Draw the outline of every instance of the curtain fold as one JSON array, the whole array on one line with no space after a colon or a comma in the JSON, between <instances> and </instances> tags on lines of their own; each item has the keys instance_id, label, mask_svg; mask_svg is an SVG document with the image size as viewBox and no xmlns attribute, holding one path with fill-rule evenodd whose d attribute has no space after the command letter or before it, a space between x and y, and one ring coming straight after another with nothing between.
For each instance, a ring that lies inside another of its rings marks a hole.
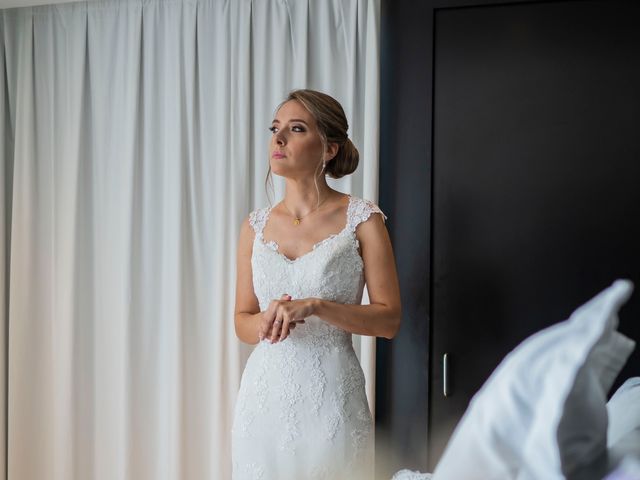
<instances>
[{"instance_id":1,"label":"curtain fold","mask_svg":"<svg viewBox=\"0 0 640 480\"><path fill-rule=\"evenodd\" d=\"M357 174L331 183L338 189L376 201L378 164L379 0L101 0L51 6L0 10L0 290L1 341L2 419L8 442L2 464L11 479L230 479L230 433L232 412L243 367L251 348L237 341L233 325L235 250L240 224L251 210L269 203L264 183L268 165L268 128L277 104L294 88L317 88L340 99L350 120L350 134L362 155ZM373 409L375 340L357 337L355 342L367 379L367 392ZM275 199L283 194L283 181L275 180Z\"/></svg>"},{"instance_id":2,"label":"curtain fold","mask_svg":"<svg viewBox=\"0 0 640 480\"><path fill-rule=\"evenodd\" d=\"M4 42L4 24L0 21L0 138L1 142L0 151L0 433L0 473L0 477L6 478L7 418L6 414L7 404L7 387L8 323L9 313L8 309L10 249L11 200L12 192L13 140L13 133L9 108L6 77L6 64Z\"/></svg>"}]
</instances>

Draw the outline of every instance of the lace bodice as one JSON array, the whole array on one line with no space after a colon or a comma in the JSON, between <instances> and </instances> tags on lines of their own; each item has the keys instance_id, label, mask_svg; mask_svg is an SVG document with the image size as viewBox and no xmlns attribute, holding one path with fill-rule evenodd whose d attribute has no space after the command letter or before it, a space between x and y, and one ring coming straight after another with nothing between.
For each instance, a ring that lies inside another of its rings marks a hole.
<instances>
[{"instance_id":1,"label":"lace bodice","mask_svg":"<svg viewBox=\"0 0 640 480\"><path fill-rule=\"evenodd\" d=\"M350 196L347 211L346 225L343 230L324 239L314 245L312 250L292 260L281 253L275 241L265 241L263 231L270 214L271 208L258 209L250 214L249 221L255 232L252 259L253 281L254 288L261 310L265 310L272 299L279 299L285 292L295 298L320 298L345 304L353 304L360 303L364 284L362 259L358 251L359 243L356 237L356 229L359 224L367 220L372 213L380 213L386 219L379 207L370 201Z\"/></svg>"}]
</instances>

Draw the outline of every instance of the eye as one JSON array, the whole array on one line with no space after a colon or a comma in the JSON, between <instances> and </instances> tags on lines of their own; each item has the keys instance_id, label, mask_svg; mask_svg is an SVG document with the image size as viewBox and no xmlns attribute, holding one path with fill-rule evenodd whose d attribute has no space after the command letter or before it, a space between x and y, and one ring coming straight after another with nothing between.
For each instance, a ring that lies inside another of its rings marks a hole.
<instances>
[{"instance_id":1,"label":"eye","mask_svg":"<svg viewBox=\"0 0 640 480\"><path fill-rule=\"evenodd\" d=\"M277 127L273 126L271 126L270 128L269 126L269 131L274 134L278 131Z\"/></svg>"},{"instance_id":2,"label":"eye","mask_svg":"<svg viewBox=\"0 0 640 480\"><path fill-rule=\"evenodd\" d=\"M305 130L303 126L295 125L293 126L292 127L292 131L297 132L304 132Z\"/></svg>"}]
</instances>

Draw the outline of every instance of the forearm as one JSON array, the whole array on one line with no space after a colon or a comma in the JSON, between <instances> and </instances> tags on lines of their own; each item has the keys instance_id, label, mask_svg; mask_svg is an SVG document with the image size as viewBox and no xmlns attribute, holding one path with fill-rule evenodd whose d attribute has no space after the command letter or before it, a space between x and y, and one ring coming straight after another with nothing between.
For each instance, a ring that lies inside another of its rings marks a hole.
<instances>
[{"instance_id":1,"label":"forearm","mask_svg":"<svg viewBox=\"0 0 640 480\"><path fill-rule=\"evenodd\" d=\"M257 344L259 341L259 332L262 316L262 312L254 314L248 313L239 313L235 314L235 331L238 338L243 342L249 344Z\"/></svg>"},{"instance_id":2,"label":"forearm","mask_svg":"<svg viewBox=\"0 0 640 480\"><path fill-rule=\"evenodd\" d=\"M400 308L381 304L360 305L342 304L321 299L314 299L314 314L326 322L351 333L370 336L393 338L399 329L401 316Z\"/></svg>"}]
</instances>

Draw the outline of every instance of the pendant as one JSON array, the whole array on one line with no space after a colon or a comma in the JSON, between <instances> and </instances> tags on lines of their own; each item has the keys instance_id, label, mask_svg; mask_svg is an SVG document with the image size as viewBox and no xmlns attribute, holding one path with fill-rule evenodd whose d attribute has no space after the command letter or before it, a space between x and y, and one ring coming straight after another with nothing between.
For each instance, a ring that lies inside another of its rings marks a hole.
<instances>
[{"instance_id":1,"label":"pendant","mask_svg":"<svg viewBox=\"0 0 640 480\"><path fill-rule=\"evenodd\" d=\"M296 226L300 224L300 219L296 218L293 222Z\"/></svg>"}]
</instances>

